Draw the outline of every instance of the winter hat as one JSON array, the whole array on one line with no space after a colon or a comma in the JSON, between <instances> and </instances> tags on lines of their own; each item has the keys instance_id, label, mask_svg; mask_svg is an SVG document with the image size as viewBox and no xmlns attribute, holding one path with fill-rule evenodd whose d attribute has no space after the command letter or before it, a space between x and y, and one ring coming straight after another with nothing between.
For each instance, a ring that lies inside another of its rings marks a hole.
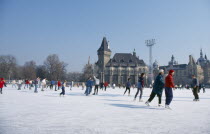
<instances>
[{"instance_id":1,"label":"winter hat","mask_svg":"<svg viewBox=\"0 0 210 134\"><path fill-rule=\"evenodd\" d=\"M160 68L159 73L164 73L164 71L165 70L161 69Z\"/></svg>"},{"instance_id":2,"label":"winter hat","mask_svg":"<svg viewBox=\"0 0 210 134\"><path fill-rule=\"evenodd\" d=\"M171 74L175 71L173 70L171 70L170 69L169 74Z\"/></svg>"}]
</instances>

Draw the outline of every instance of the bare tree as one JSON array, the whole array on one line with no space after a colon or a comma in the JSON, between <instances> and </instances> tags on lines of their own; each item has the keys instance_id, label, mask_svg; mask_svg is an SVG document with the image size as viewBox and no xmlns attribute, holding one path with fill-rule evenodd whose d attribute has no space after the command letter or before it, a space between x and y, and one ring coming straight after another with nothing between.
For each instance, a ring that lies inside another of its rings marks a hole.
<instances>
[{"instance_id":1,"label":"bare tree","mask_svg":"<svg viewBox=\"0 0 210 134\"><path fill-rule=\"evenodd\" d=\"M0 77L2 77L6 79L12 79L10 78L14 76L14 72L16 68L17 64L16 58L14 56L8 55L3 55L1 56L0 57L0 68L1 72Z\"/></svg>"},{"instance_id":2,"label":"bare tree","mask_svg":"<svg viewBox=\"0 0 210 134\"><path fill-rule=\"evenodd\" d=\"M37 65L36 72L36 76L41 78L42 79L47 78L48 73L46 68L47 67L43 65L39 65L38 67Z\"/></svg>"},{"instance_id":3,"label":"bare tree","mask_svg":"<svg viewBox=\"0 0 210 134\"><path fill-rule=\"evenodd\" d=\"M67 64L63 62L60 61L58 55L54 54L50 55L49 55L44 62L44 65L46 68L48 76L49 79L52 80L65 79L66 73L66 68Z\"/></svg>"},{"instance_id":4,"label":"bare tree","mask_svg":"<svg viewBox=\"0 0 210 134\"><path fill-rule=\"evenodd\" d=\"M36 78L36 63L33 61L28 61L30 62L25 62L24 66L23 67L23 77L26 79L30 79L31 80Z\"/></svg>"},{"instance_id":5,"label":"bare tree","mask_svg":"<svg viewBox=\"0 0 210 134\"><path fill-rule=\"evenodd\" d=\"M80 81L82 74L83 73L77 72L71 72L67 73L66 79L67 81L71 81L80 82Z\"/></svg>"},{"instance_id":6,"label":"bare tree","mask_svg":"<svg viewBox=\"0 0 210 134\"><path fill-rule=\"evenodd\" d=\"M83 82L87 80L88 78L93 77L93 73L94 73L93 69L93 65L91 64L86 64L83 69L83 73L81 77L81 81L83 81Z\"/></svg>"}]
</instances>

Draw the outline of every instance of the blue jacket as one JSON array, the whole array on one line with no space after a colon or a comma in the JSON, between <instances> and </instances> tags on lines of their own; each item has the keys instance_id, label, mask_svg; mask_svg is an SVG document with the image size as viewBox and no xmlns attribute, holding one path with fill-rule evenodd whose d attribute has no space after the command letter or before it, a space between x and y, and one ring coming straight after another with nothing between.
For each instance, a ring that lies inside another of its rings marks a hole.
<instances>
[{"instance_id":1,"label":"blue jacket","mask_svg":"<svg viewBox=\"0 0 210 134\"><path fill-rule=\"evenodd\" d=\"M198 87L199 86L199 82L197 78L193 78L192 80L192 84L191 85L193 89L196 85Z\"/></svg>"},{"instance_id":2,"label":"blue jacket","mask_svg":"<svg viewBox=\"0 0 210 134\"><path fill-rule=\"evenodd\" d=\"M152 92L153 92L157 94L162 95L163 90L164 86L164 82L163 77L160 73L156 78L154 83Z\"/></svg>"},{"instance_id":3,"label":"blue jacket","mask_svg":"<svg viewBox=\"0 0 210 134\"><path fill-rule=\"evenodd\" d=\"M86 82L86 87L91 87L91 89L93 85L93 81L89 80Z\"/></svg>"},{"instance_id":4,"label":"blue jacket","mask_svg":"<svg viewBox=\"0 0 210 134\"><path fill-rule=\"evenodd\" d=\"M131 83L129 81L126 83L126 87L130 88L131 87Z\"/></svg>"},{"instance_id":5,"label":"blue jacket","mask_svg":"<svg viewBox=\"0 0 210 134\"><path fill-rule=\"evenodd\" d=\"M51 85L54 85L55 83L55 81L51 81Z\"/></svg>"}]
</instances>

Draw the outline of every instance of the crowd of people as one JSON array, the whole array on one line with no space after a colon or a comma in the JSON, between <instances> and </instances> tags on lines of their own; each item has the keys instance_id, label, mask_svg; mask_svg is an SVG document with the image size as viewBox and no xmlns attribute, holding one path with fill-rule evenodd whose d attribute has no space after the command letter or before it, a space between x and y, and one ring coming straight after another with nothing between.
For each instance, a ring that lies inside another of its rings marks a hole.
<instances>
[{"instance_id":1,"label":"crowd of people","mask_svg":"<svg viewBox=\"0 0 210 134\"><path fill-rule=\"evenodd\" d=\"M107 87L111 87L108 82L100 82L99 77L98 79L95 75L93 78L91 76L86 82L74 84L74 81L73 81L69 83L65 80L65 81L58 80L58 81L51 80L49 81L45 78L41 80L39 77L34 80L27 80L29 79L24 80L18 79L20 80L14 80L11 82L12 86L12 88L16 88L21 91L21 88L32 90L33 87L34 89L34 93L38 93L38 88L42 90L40 91L45 91L45 89L50 88L48 89L56 91L61 89L61 91L60 96L65 94L65 90L68 86L71 91L75 85L79 87L80 86L81 86L83 91L84 90L86 86L86 89L84 93L87 96L91 94L93 86L94 86L94 93L91 95L98 95L99 88L102 90L106 91ZM174 84L174 82L173 77L175 72L174 70L170 70L164 81L164 70L161 69L156 77L155 81L151 87L152 91L149 98L145 103L148 107L150 104L155 97L156 95L158 98L158 106L160 107L164 107L161 105L163 89L164 90L165 88L165 98L166 96L165 104L165 108L167 109L171 109L170 105L173 99L173 90L178 89L182 89L183 87L184 86L179 86L179 88ZM194 97L193 101L199 101L199 96L198 94L200 91L202 87L205 94L205 86L199 83L199 81L194 74L193 76L192 74L192 82L188 85L185 88L189 89L191 86ZM145 86L144 77L145 77L145 73L141 73L140 77L138 78L138 82L136 85L137 90L135 96L134 95L134 100L135 102L137 97L139 94L139 102L143 102L142 98L143 92L143 90ZM125 90L123 95L125 95L128 91L128 96L130 96L131 88L135 88L135 86L131 84L131 78L128 78L127 82L124 84ZM0 78L0 92L2 95L3 91L3 87L5 86L6 88L6 82L4 78ZM116 85L112 83L112 88L115 89ZM121 88L121 85L119 85L119 88Z\"/></svg>"}]
</instances>

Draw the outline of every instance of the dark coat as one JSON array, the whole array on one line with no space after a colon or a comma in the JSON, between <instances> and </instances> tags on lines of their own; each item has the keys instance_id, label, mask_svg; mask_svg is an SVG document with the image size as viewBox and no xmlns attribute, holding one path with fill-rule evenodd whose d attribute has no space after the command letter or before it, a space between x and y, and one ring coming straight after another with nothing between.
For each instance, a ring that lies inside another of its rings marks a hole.
<instances>
[{"instance_id":1,"label":"dark coat","mask_svg":"<svg viewBox=\"0 0 210 134\"><path fill-rule=\"evenodd\" d=\"M162 95L163 90L164 86L164 82L163 77L160 73L156 78L153 86L153 92L157 94Z\"/></svg>"}]
</instances>

